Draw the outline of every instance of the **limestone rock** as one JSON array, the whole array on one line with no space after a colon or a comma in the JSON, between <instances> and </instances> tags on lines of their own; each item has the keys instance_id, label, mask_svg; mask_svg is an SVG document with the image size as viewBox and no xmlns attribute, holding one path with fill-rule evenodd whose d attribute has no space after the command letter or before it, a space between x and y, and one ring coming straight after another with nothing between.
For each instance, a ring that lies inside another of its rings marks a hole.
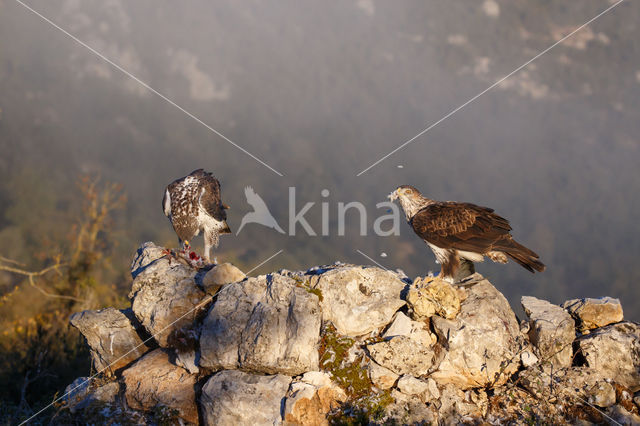
<instances>
[{"instance_id":1,"label":"limestone rock","mask_svg":"<svg viewBox=\"0 0 640 426\"><path fill-rule=\"evenodd\" d=\"M118 382L111 382L101 386L97 385L95 381L88 377L79 377L72 382L65 390L63 401L72 413L76 413L78 410L82 410L91 404L97 402L108 404L115 404L117 396L120 390L120 386Z\"/></svg>"},{"instance_id":2,"label":"limestone rock","mask_svg":"<svg viewBox=\"0 0 640 426\"><path fill-rule=\"evenodd\" d=\"M437 415L434 411L434 408L429 406L417 395L408 395L394 389L390 392L394 402L385 408L386 415L381 422L371 424L390 424L413 425L422 425L437 424Z\"/></svg>"},{"instance_id":3,"label":"limestone rock","mask_svg":"<svg viewBox=\"0 0 640 426\"><path fill-rule=\"evenodd\" d=\"M198 412L195 399L195 392L196 376L190 374L185 370L170 363L168 351L161 349L156 349L143 357L132 366L123 372L124 383L126 387L125 396L127 403L131 408L146 411L152 411L156 406L161 406L176 410L181 418L191 423L198 424Z\"/></svg>"},{"instance_id":4,"label":"limestone rock","mask_svg":"<svg viewBox=\"0 0 640 426\"><path fill-rule=\"evenodd\" d=\"M238 283L229 284L218 294L216 302L203 322L200 341L201 353L200 366L216 369L236 369L273 374L277 373L296 375L313 370L318 370L318 352L317 347L321 322L321 314L318 296L297 285L296 281L288 277L276 274L248 279Z\"/></svg>"},{"instance_id":5,"label":"limestone rock","mask_svg":"<svg viewBox=\"0 0 640 426\"><path fill-rule=\"evenodd\" d=\"M406 286L396 273L375 267L345 266L339 266L326 271L322 270L320 274L312 277L310 286L321 291L323 297L321 303L323 320L332 322L340 334L348 336L361 336L388 324L397 310L406 303L401 299L401 293Z\"/></svg>"},{"instance_id":6,"label":"limestone rock","mask_svg":"<svg viewBox=\"0 0 640 426\"><path fill-rule=\"evenodd\" d=\"M429 384L426 382L409 375L404 375L398 380L397 387L402 393L409 395L422 395L426 394L429 390Z\"/></svg>"},{"instance_id":7,"label":"limestone rock","mask_svg":"<svg viewBox=\"0 0 640 426\"><path fill-rule=\"evenodd\" d=\"M470 400L467 400L467 395L458 388L453 383L448 383L441 388L441 395L439 399L435 404L438 409L439 424L460 424L465 422L474 424L482 417L482 413L479 407Z\"/></svg>"},{"instance_id":8,"label":"limestone rock","mask_svg":"<svg viewBox=\"0 0 640 426\"><path fill-rule=\"evenodd\" d=\"M584 358L586 363L589 367L598 371L606 377L634 391L640 390L640 326L630 322L615 323L592 331L592 333L581 337L577 340L578 349Z\"/></svg>"},{"instance_id":9,"label":"limestone rock","mask_svg":"<svg viewBox=\"0 0 640 426\"><path fill-rule=\"evenodd\" d=\"M563 309L546 301L529 296L525 296L521 298L521 303L530 321L530 329L528 334L531 342L538 350L541 356L542 362L549 362L557 368L570 367L573 359L572 343L575 338L575 323L571 316Z\"/></svg>"},{"instance_id":10,"label":"limestone rock","mask_svg":"<svg viewBox=\"0 0 640 426\"><path fill-rule=\"evenodd\" d=\"M91 350L91 355L94 368L99 372L105 371L108 375L128 365L150 350L149 346L145 345L139 333L144 332L130 309L120 311L114 308L108 308L97 311L85 311L73 314L70 319L70 323L84 336ZM137 331L133 324L139 325Z\"/></svg>"},{"instance_id":11,"label":"limestone rock","mask_svg":"<svg viewBox=\"0 0 640 426\"><path fill-rule=\"evenodd\" d=\"M201 371L198 367L199 353L195 351L190 351L186 352L176 351L175 360L175 364L183 368L192 374L197 374Z\"/></svg>"},{"instance_id":12,"label":"limestone rock","mask_svg":"<svg viewBox=\"0 0 640 426\"><path fill-rule=\"evenodd\" d=\"M406 336L397 336L382 342L367 345L367 349L371 357L375 362L399 375L407 374L415 376L423 376L428 374L435 369L436 354L433 347L427 347Z\"/></svg>"},{"instance_id":13,"label":"limestone rock","mask_svg":"<svg viewBox=\"0 0 640 426\"><path fill-rule=\"evenodd\" d=\"M487 280L483 279L465 289L466 297L462 303L460 312L454 321L437 316L432 317L432 324L439 339L439 345L443 345L446 350L437 370L431 376L440 384L452 383L463 389L482 387L489 385L498 386L506 382L517 369L520 361L519 350L523 345L518 322L505 297Z\"/></svg>"},{"instance_id":14,"label":"limestone rock","mask_svg":"<svg viewBox=\"0 0 640 426\"><path fill-rule=\"evenodd\" d=\"M605 326L610 324L619 322L623 320L623 312L621 304L618 299L607 297L597 299L589 298L569 300L560 305L565 309L575 318L579 325L579 329L583 331Z\"/></svg>"},{"instance_id":15,"label":"limestone rock","mask_svg":"<svg viewBox=\"0 0 640 426\"><path fill-rule=\"evenodd\" d=\"M369 377L372 383L378 388L383 390L388 389L394 386L399 377L399 375L388 369L380 365L373 361L371 361L368 366Z\"/></svg>"},{"instance_id":16,"label":"limestone rock","mask_svg":"<svg viewBox=\"0 0 640 426\"><path fill-rule=\"evenodd\" d=\"M599 407L605 408L614 405L616 402L616 395L615 388L609 383L605 381L600 381L590 388L588 392L589 398L589 402Z\"/></svg>"},{"instance_id":17,"label":"limestone rock","mask_svg":"<svg viewBox=\"0 0 640 426\"><path fill-rule=\"evenodd\" d=\"M276 425L282 423L281 408L291 381L290 377L279 375L266 376L250 374L235 370L226 370L218 373L211 377L202 388L201 403L201 409L203 424L208 425Z\"/></svg>"},{"instance_id":18,"label":"limestone rock","mask_svg":"<svg viewBox=\"0 0 640 426\"><path fill-rule=\"evenodd\" d=\"M327 373L319 372L309 372L304 375L301 380L292 383L288 393L285 405L284 418L286 424L321 425L328 425L327 415L330 411L339 407L347 398L345 392L339 387L331 381L330 377Z\"/></svg>"},{"instance_id":19,"label":"limestone rock","mask_svg":"<svg viewBox=\"0 0 640 426\"><path fill-rule=\"evenodd\" d=\"M417 318L429 318L434 315L438 315L444 318L453 319L457 315L460 310L460 299L456 290L450 283L438 278L417 278L409 289L406 299L409 306Z\"/></svg>"},{"instance_id":20,"label":"limestone rock","mask_svg":"<svg viewBox=\"0 0 640 426\"><path fill-rule=\"evenodd\" d=\"M526 368L531 366L537 364L539 361L538 357L532 352L529 350L524 350L521 354L520 356L522 365Z\"/></svg>"},{"instance_id":21,"label":"limestone rock","mask_svg":"<svg viewBox=\"0 0 640 426\"><path fill-rule=\"evenodd\" d=\"M132 267L132 273L135 277L129 297L133 299L132 308L135 315L149 333L154 336L160 347L168 347L167 341L170 334L184 327L190 326L201 314L211 300L196 284L195 279L196 271L192 268L176 261L167 256L155 258L158 254L159 248L151 243L146 243L139 250Z\"/></svg>"},{"instance_id":22,"label":"limestone rock","mask_svg":"<svg viewBox=\"0 0 640 426\"><path fill-rule=\"evenodd\" d=\"M201 284L206 293L213 295L224 285L244 280L246 276L242 271L235 266L229 263L223 263L216 266L210 270L203 276Z\"/></svg>"},{"instance_id":23,"label":"limestone rock","mask_svg":"<svg viewBox=\"0 0 640 426\"><path fill-rule=\"evenodd\" d=\"M430 332L426 323L422 321L414 321L401 312L397 312L392 323L383 334L384 339L402 335L410 338L427 347L432 345L437 342L437 337Z\"/></svg>"}]
</instances>

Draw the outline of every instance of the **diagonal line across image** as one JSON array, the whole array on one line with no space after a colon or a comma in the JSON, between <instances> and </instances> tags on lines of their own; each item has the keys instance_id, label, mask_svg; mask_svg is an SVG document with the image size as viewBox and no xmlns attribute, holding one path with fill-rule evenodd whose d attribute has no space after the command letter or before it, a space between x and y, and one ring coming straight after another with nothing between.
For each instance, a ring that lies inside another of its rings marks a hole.
<instances>
[{"instance_id":1,"label":"diagonal line across image","mask_svg":"<svg viewBox=\"0 0 640 426\"><path fill-rule=\"evenodd\" d=\"M527 61L508 74L498 80L488 87L448 113L444 116L421 131L361 171L355 176L359 177L383 161L404 148L444 121L458 112L521 70L584 28L612 10L626 0L619 0L586 22Z\"/></svg>"},{"instance_id":2,"label":"diagonal line across image","mask_svg":"<svg viewBox=\"0 0 640 426\"><path fill-rule=\"evenodd\" d=\"M118 358L105 367L95 373L79 384L55 399L48 405L44 407L30 417L23 421L20 425L24 425L64 398L75 390L83 386L91 381L99 375L110 368L113 365L153 339L185 317L189 315L197 310L202 308L212 301L215 296L208 295L191 309L169 324L165 327L136 346L129 351ZM247 272L247 275L260 267L283 252L284 250L281 249ZM218 294L225 289L223 287Z\"/></svg>"},{"instance_id":3,"label":"diagonal line across image","mask_svg":"<svg viewBox=\"0 0 640 426\"><path fill-rule=\"evenodd\" d=\"M230 139L220 132L157 90L101 53L78 38L20 0L14 0L19 4L85 48L148 90L153 93L191 118L218 136L278 175L282 177L284 175L273 167Z\"/></svg>"}]
</instances>

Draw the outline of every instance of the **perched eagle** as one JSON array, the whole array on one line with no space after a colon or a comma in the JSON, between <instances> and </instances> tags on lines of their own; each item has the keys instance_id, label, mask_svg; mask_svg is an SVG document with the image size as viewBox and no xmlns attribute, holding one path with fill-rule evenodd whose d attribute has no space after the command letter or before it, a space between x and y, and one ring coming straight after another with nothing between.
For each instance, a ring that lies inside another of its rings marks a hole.
<instances>
[{"instance_id":1,"label":"perched eagle","mask_svg":"<svg viewBox=\"0 0 640 426\"><path fill-rule=\"evenodd\" d=\"M542 272L546 268L536 253L515 241L510 233L511 227L508 221L494 213L493 209L468 203L434 201L425 197L414 187L403 184L388 196L391 201L398 199L405 213L407 220L417 234L427 243L434 253L438 262L441 266L441 277L452 281L458 281L474 271L472 262L481 262L485 255L495 262L506 263L509 257L531 272Z\"/></svg>"},{"instance_id":2,"label":"perched eagle","mask_svg":"<svg viewBox=\"0 0 640 426\"><path fill-rule=\"evenodd\" d=\"M183 250L189 248L189 241L203 230L204 240L204 261L210 264L210 247L217 247L220 234L231 233L226 221L226 205L221 202L220 182L210 173L206 172L202 169L197 169L187 176L176 180L167 186L163 198L163 207L164 213L169 219L178 237Z\"/></svg>"}]
</instances>

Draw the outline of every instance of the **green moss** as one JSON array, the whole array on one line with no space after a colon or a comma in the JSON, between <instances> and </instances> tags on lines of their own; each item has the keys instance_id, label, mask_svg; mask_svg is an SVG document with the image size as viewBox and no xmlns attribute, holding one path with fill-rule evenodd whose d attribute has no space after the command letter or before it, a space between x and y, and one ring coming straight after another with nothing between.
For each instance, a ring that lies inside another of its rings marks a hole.
<instances>
[{"instance_id":1,"label":"green moss","mask_svg":"<svg viewBox=\"0 0 640 426\"><path fill-rule=\"evenodd\" d=\"M317 288L312 288L309 283L308 279L294 276L295 277L291 277L296 281L296 285L297 287L305 289L308 293L316 295L321 303L323 300L323 296L321 290Z\"/></svg>"},{"instance_id":2,"label":"green moss","mask_svg":"<svg viewBox=\"0 0 640 426\"><path fill-rule=\"evenodd\" d=\"M378 422L384 419L386 412L386 408L395 401L388 390L382 392L363 396L347 403L337 412L329 416L329 423L333 425L367 425ZM385 421L385 424L390 424L389 421Z\"/></svg>"}]
</instances>

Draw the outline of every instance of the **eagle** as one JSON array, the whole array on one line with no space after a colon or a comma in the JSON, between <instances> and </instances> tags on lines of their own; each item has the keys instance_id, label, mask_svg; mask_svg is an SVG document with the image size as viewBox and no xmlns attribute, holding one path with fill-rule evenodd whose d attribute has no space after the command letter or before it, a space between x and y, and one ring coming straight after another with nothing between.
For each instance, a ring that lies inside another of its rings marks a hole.
<instances>
[{"instance_id":1,"label":"eagle","mask_svg":"<svg viewBox=\"0 0 640 426\"><path fill-rule=\"evenodd\" d=\"M388 196L391 201L399 200L408 222L418 236L422 238L434 252L437 261L441 266L440 277L453 283L474 272L473 262L482 262L485 256L498 263L507 263L509 257L532 273L536 271L541 272L546 268L535 252L515 241L510 233L511 227L508 220L496 214L493 209L476 205L471 203L446 201L435 201L423 196L414 186L402 185Z\"/></svg>"},{"instance_id":2,"label":"eagle","mask_svg":"<svg viewBox=\"0 0 640 426\"><path fill-rule=\"evenodd\" d=\"M212 247L218 247L219 235L231 233L226 221L227 217L226 210L228 206L222 203L220 183L212 174L201 169L197 169L185 177L175 180L166 187L162 203L164 213L169 219L178 237L182 250L187 250L191 247L189 241L203 230L204 242L204 250L203 257L205 262L211 264L210 251Z\"/></svg>"}]
</instances>

